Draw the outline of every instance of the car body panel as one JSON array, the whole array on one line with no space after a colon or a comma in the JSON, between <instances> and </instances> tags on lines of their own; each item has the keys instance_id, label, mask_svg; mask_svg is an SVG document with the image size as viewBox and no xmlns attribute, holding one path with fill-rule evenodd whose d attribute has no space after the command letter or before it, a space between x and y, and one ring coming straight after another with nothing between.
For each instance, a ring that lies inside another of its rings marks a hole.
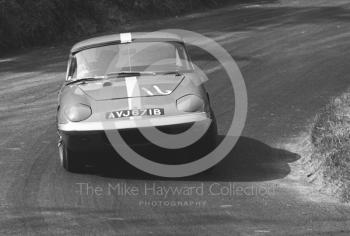
<instances>
[{"instance_id":1,"label":"car body panel","mask_svg":"<svg viewBox=\"0 0 350 236\"><path fill-rule=\"evenodd\" d=\"M143 74L132 76L114 76L94 81L80 82L72 83L68 75L70 69L69 67L71 62L69 60L67 72L66 82L62 87L59 93L57 114L58 132L60 137L59 142L65 142L73 148L85 150L95 146L100 146L95 143L101 141L104 147L105 139L101 135L104 131L111 130L117 130L132 134L138 129L145 129L153 127L164 128L173 132L183 131L183 127L190 127L193 123L204 124L197 127L207 128L208 121L212 123L210 135L216 132L216 122L210 106L209 97L202 83L205 80L194 70L180 73L164 74ZM73 46L70 56L70 60L75 54L88 48L99 47L108 44L116 44L121 43L121 37L118 35L110 35L83 41ZM157 42L167 41L175 41L183 43L180 37L170 34L158 34L132 33L132 43L136 40ZM199 97L203 102L203 110L188 112L179 110L177 106L177 101L182 98L189 95ZM88 106L91 110L91 115L87 118L78 122L71 121L67 116L66 112L70 107L81 105ZM160 115L156 114L132 117L130 116L111 117L110 113L125 111L145 110L148 109L161 109L164 113ZM93 140L94 145L87 144ZM136 140L133 144L138 143Z\"/></svg>"},{"instance_id":2,"label":"car body panel","mask_svg":"<svg viewBox=\"0 0 350 236\"><path fill-rule=\"evenodd\" d=\"M154 76L141 76L137 77L137 82L139 87L140 93L136 96L134 92L134 94L128 94L127 90L127 86L128 78L122 78L114 79L109 81L107 80L91 83L82 84L78 86L82 91L93 99L98 101L102 100L106 100L131 97L147 96L152 96L167 95L174 91L181 82L183 80L183 76L167 75L156 75Z\"/></svg>"},{"instance_id":3,"label":"car body panel","mask_svg":"<svg viewBox=\"0 0 350 236\"><path fill-rule=\"evenodd\" d=\"M71 53L75 53L82 50L93 47L99 47L97 46L107 45L115 43L121 43L121 34L110 34L112 35L108 35L91 38L77 43L72 47L71 52ZM131 32L133 42L139 42L156 41L160 42L165 41L174 41L183 43L183 40L177 35L171 33L161 32L133 32L132 34Z\"/></svg>"},{"instance_id":4,"label":"car body panel","mask_svg":"<svg viewBox=\"0 0 350 236\"><path fill-rule=\"evenodd\" d=\"M61 128L60 124L75 123L68 120L64 113L66 108L75 104L85 104L90 106L93 113L88 119L81 121L79 127L81 127L85 123L90 126L88 123L95 122L107 121L105 113L120 110L156 108L164 108L164 116L161 118L172 116L184 115L189 114L186 112L178 111L176 104L176 100L188 94L196 95L202 98L206 105L206 110L209 111L209 102L205 92L201 85L197 86L195 82L199 80L198 76L194 73L188 73L175 79L176 76L172 75L166 77L173 77L173 82L166 82L159 78L148 78L138 86L142 88L142 84L146 84L147 88L150 88L156 86L164 91L172 89L170 93L164 94L156 93L156 89L151 90L154 94L150 95L145 92L141 94L143 97L128 97L126 86L126 83L120 80L116 82L111 82L107 89L99 84L108 82L104 81L88 82L89 89L84 89L85 85L74 84L61 87L59 102L58 119L59 129ZM110 91L119 92L114 95ZM128 76L122 80L128 79ZM72 126L64 126L67 127L74 127ZM149 116L144 119L150 118ZM120 120L124 118L119 118Z\"/></svg>"}]
</instances>

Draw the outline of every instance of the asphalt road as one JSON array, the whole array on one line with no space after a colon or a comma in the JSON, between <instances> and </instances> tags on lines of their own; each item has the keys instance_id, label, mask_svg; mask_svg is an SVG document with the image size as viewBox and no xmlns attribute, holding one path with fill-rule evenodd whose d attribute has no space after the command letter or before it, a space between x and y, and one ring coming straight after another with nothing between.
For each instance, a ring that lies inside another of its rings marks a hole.
<instances>
[{"instance_id":1,"label":"asphalt road","mask_svg":"<svg viewBox=\"0 0 350 236\"><path fill-rule=\"evenodd\" d=\"M234 57L241 69L247 86L249 102L248 116L243 135L234 149L215 169L213 173L200 175L182 179L161 179L144 174L130 167L89 168L85 174L72 174L65 171L59 166L55 117L58 90L63 81L69 47L65 46L40 48L0 57L0 234L48 235L52 234L145 235L275 235L350 234L350 207L320 193L298 175L300 155L283 147L307 130L315 114L330 98L342 92L349 86L350 62L350 5L343 1L285 1L281 3L266 0L263 4L254 4L228 7L203 13L197 13L174 19L141 22L129 29L147 31L166 28L182 28L202 33L216 40ZM209 79L207 85L218 121L220 134L224 135L230 124L233 113L233 93L225 73L217 62L200 50L191 49L195 63L207 72ZM174 194L151 190L158 188L193 187L191 191Z\"/></svg>"}]
</instances>

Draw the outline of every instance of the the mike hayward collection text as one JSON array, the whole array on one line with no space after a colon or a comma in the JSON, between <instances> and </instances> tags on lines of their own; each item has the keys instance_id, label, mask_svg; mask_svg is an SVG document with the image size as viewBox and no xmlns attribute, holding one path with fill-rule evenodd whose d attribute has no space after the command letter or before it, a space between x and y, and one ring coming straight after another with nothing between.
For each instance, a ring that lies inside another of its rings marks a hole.
<instances>
[{"instance_id":1,"label":"the mike hayward collection text","mask_svg":"<svg viewBox=\"0 0 350 236\"><path fill-rule=\"evenodd\" d=\"M167 198L173 196L257 196L274 195L277 187L275 184L261 185L247 184L249 185L241 185L229 182L224 183L220 182L193 183L177 185L162 184L161 182L149 182L142 184L135 184L123 182L119 182L117 183L108 183L101 185L95 185L88 183L76 183L75 190L79 195L96 196L103 196L110 195L130 197L135 196L150 196Z\"/></svg>"}]
</instances>

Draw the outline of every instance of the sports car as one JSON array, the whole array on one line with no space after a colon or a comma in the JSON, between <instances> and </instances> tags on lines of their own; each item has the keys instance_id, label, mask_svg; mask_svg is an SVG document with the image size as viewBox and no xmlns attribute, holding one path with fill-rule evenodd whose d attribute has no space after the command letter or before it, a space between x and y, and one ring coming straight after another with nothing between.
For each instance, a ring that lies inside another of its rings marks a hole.
<instances>
[{"instance_id":1,"label":"sports car","mask_svg":"<svg viewBox=\"0 0 350 236\"><path fill-rule=\"evenodd\" d=\"M81 153L99 152L111 147L111 140L106 137L106 131L112 129L120 134L130 147L138 147L157 146L142 135L139 131L155 128L164 133L175 136L191 128L194 124L198 124L195 129L203 129L204 133L197 141L185 147L178 148L192 156L196 153L205 153L215 146L217 131L215 116L210 105L209 96L203 85L201 75L194 66L187 52L186 45L180 36L173 34L161 32L155 33L125 33L96 37L78 43L73 46L70 52L65 82L59 92L57 112L58 133L59 137L58 146L61 165L69 172L80 172L86 163L86 156ZM166 155L163 159L180 159L180 155ZM171 153L178 150L159 147Z\"/></svg>"}]
</instances>

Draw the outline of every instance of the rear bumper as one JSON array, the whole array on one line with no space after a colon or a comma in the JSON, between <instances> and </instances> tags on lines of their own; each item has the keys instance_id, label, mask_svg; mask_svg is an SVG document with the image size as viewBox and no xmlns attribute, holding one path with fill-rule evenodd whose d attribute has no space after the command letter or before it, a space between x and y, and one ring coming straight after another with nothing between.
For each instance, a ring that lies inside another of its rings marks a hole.
<instances>
[{"instance_id":1,"label":"rear bumper","mask_svg":"<svg viewBox=\"0 0 350 236\"><path fill-rule=\"evenodd\" d=\"M139 128L156 127L174 125L179 125L187 123L196 122L206 121L210 120L207 113L203 112L198 113L194 113L181 115L171 116L150 117L138 119L138 118L133 119L121 120L114 119L116 120L93 121L71 122L64 124L58 124L59 131L67 132L80 131L94 131L117 130Z\"/></svg>"},{"instance_id":2,"label":"rear bumper","mask_svg":"<svg viewBox=\"0 0 350 236\"><path fill-rule=\"evenodd\" d=\"M196 122L198 123L200 128L203 127L203 129L207 128L208 121L212 122L212 124L208 130L207 134L205 136L216 136L216 126L208 117L200 116L187 116L186 122L179 123L185 120L178 117L157 118L161 125L147 126L142 127L142 126L118 129L112 129L118 131L128 145L134 147L148 147L153 145L141 134L140 129L145 130L154 127L165 133L174 134L182 133L188 129ZM62 140L70 149L78 151L100 151L112 149L112 146L104 130L110 130L108 129L89 129L93 127L89 124L84 127L82 122L80 125L72 127L72 126L64 126L59 126L59 135L61 136ZM171 121L177 121L171 124L165 125ZM102 127L108 126L109 125L103 124Z\"/></svg>"},{"instance_id":3,"label":"rear bumper","mask_svg":"<svg viewBox=\"0 0 350 236\"><path fill-rule=\"evenodd\" d=\"M98 151L105 150L113 147L104 131L59 131L62 140L70 149L78 151ZM130 128L128 129L122 129L118 131L128 145L135 147L142 147L152 145L141 133L139 129L135 128ZM190 122L192 123L188 123L166 126L155 127L163 132L171 134L174 134L183 132L192 126L194 123ZM147 129L146 127L141 129Z\"/></svg>"}]
</instances>

